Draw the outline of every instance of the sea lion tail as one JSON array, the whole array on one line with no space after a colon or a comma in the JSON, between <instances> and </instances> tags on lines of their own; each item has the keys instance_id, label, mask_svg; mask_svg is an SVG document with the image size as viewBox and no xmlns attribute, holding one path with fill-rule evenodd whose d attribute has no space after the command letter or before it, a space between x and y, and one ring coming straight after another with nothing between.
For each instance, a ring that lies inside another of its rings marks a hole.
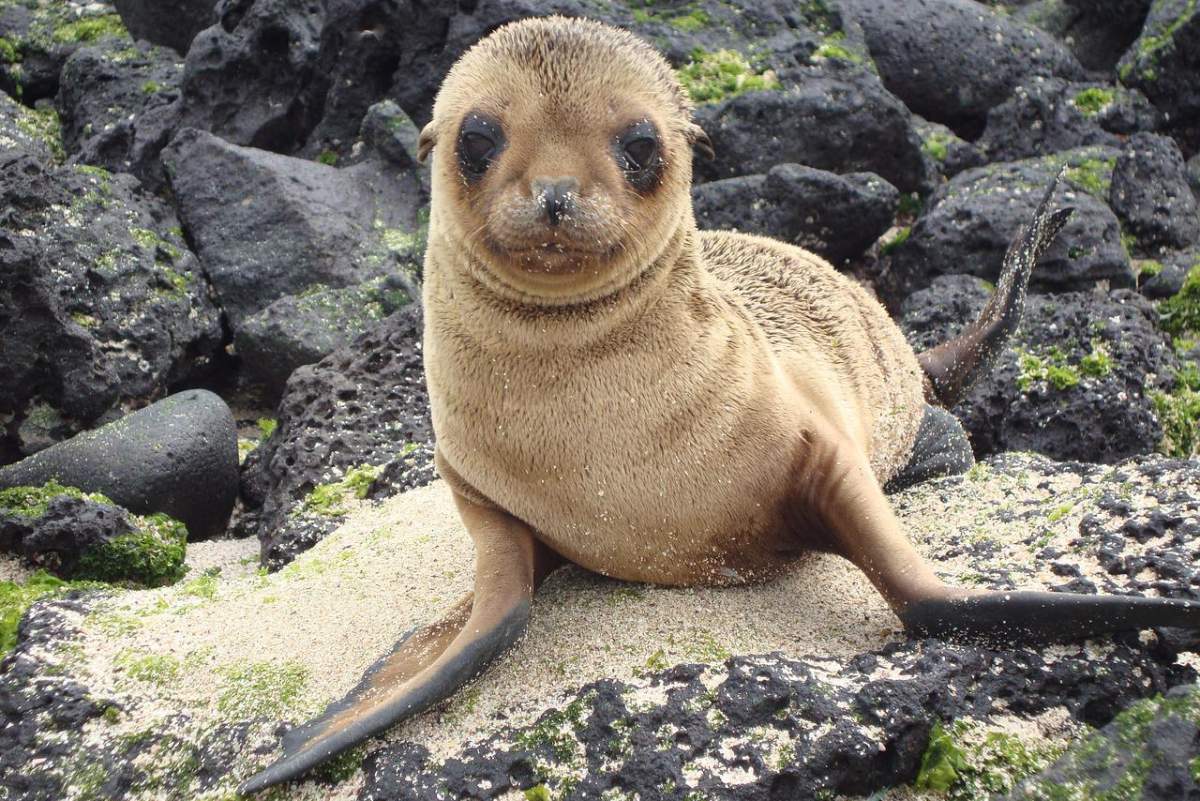
<instances>
[{"instance_id":1,"label":"sea lion tail","mask_svg":"<svg viewBox=\"0 0 1200 801\"><path fill-rule=\"evenodd\" d=\"M1053 180L1040 201L1031 223L1019 229L1006 253L995 291L979 317L958 337L918 354L918 361L931 382L938 402L949 409L960 401L979 377L986 374L1020 324L1029 279L1034 266L1073 213L1072 206L1051 211L1051 202L1062 175L1062 171Z\"/></svg>"}]
</instances>

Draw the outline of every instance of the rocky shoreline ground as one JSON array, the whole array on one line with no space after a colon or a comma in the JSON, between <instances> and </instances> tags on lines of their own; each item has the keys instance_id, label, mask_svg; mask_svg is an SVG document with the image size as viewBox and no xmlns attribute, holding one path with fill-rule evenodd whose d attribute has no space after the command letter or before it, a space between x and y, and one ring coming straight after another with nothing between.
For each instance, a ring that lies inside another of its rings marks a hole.
<instances>
[{"instance_id":1,"label":"rocky shoreline ground","mask_svg":"<svg viewBox=\"0 0 1200 801\"><path fill-rule=\"evenodd\" d=\"M223 799L277 748L278 732L338 698L408 628L430 620L469 588L471 553L432 465L432 433L422 369L420 287L430 181L416 160L416 138L446 68L473 42L505 21L555 11L627 26L665 52L692 96L717 158L697 164L692 200L701 226L763 233L808 247L874 289L919 350L955 334L986 304L1006 246L1053 174L1065 174L1059 201L1077 212L1035 273L1024 326L993 372L956 409L982 462L970 475L927 483L893 496L907 529L948 580L967 585L1200 597L1200 214L1200 9L1195 0L676 2L576 0L419 4L389 0L113 0L0 0L0 647L0 797L16 799ZM1041 651L909 640L863 578L837 559L812 557L772 584L743 590L682 592L619 584L573 571L555 577L537 599L530 634L490 672L448 702L272 798L743 799L835 798L1200 799L1200 714L1194 639L1172 629ZM70 465L114 464L119 481L80 489L44 482Z\"/></svg>"}]
</instances>

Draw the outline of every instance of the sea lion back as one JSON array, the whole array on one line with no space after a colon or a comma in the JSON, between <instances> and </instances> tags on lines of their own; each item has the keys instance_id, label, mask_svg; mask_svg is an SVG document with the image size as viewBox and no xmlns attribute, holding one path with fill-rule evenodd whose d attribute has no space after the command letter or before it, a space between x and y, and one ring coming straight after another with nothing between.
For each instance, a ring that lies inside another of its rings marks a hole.
<instances>
[{"instance_id":1,"label":"sea lion back","mask_svg":"<svg viewBox=\"0 0 1200 801\"><path fill-rule=\"evenodd\" d=\"M743 305L759 325L784 369L803 386L816 374L833 384L850 419L866 423L866 446L876 475L882 483L893 476L908 459L925 406L924 378L914 352L884 308L864 288L809 251L768 238L731 232L703 231L699 233L700 254L709 272Z\"/></svg>"}]
</instances>

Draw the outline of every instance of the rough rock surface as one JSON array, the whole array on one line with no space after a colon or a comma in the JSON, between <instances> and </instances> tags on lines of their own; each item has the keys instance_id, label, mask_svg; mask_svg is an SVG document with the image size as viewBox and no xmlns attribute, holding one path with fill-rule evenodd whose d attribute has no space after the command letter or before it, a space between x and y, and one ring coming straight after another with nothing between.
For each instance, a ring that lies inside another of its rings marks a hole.
<instances>
[{"instance_id":1,"label":"rough rock surface","mask_svg":"<svg viewBox=\"0 0 1200 801\"><path fill-rule=\"evenodd\" d=\"M141 191L134 178L90 167L47 167L34 157L13 152L0 165L0 349L0 419L6 427L0 438L0 464L60 440L125 403L146 403L202 370L222 341L218 313L209 296L208 284L181 236L174 216L164 204Z\"/></svg>"},{"instance_id":2,"label":"rough rock surface","mask_svg":"<svg viewBox=\"0 0 1200 801\"><path fill-rule=\"evenodd\" d=\"M930 171L949 178L965 170L985 164L987 160L984 154L976 144L962 139L946 126L919 118L914 116L914 126L922 142L922 150L930 164Z\"/></svg>"},{"instance_id":3,"label":"rough rock surface","mask_svg":"<svg viewBox=\"0 0 1200 801\"><path fill-rule=\"evenodd\" d=\"M899 198L899 190L873 173L854 173L841 176L796 164L779 164L764 175L738 177L700 184L693 188L693 207L700 229L730 229L765 235L793 243L819 254L836 265L862 255L892 224Z\"/></svg>"},{"instance_id":4,"label":"rough rock surface","mask_svg":"<svg viewBox=\"0 0 1200 801\"><path fill-rule=\"evenodd\" d=\"M410 293L416 294L415 287L410 282L406 291L399 274L342 289L334 289L318 286L299 296L285 296L258 313L246 319L237 332L235 344L242 366L241 376L244 383L255 391L270 405L275 405L282 395L288 378L297 367L316 362L355 339L383 319L411 301Z\"/></svg>"},{"instance_id":5,"label":"rough rock surface","mask_svg":"<svg viewBox=\"0 0 1200 801\"><path fill-rule=\"evenodd\" d=\"M317 284L338 289L395 271L401 265L415 265L422 254L416 250L419 209L423 199L419 181L413 174L379 162L366 162L346 169L230 144L208 133L188 129L176 137L162 154L187 235L195 247L227 319L235 332L244 319L284 296L297 294Z\"/></svg>"},{"instance_id":6,"label":"rough rock surface","mask_svg":"<svg viewBox=\"0 0 1200 801\"><path fill-rule=\"evenodd\" d=\"M698 792L732 799L803 798L832 793L866 796L916 778L935 726L969 726L1040 755L985 777L1001 792L1142 699L1196 682L1195 654L1180 653L1167 631L1047 648L994 648L905 639L865 579L836 557L814 557L771 584L740 590L677 590L636 587L571 570L554 576L536 597L531 633L466 690L330 771L282 790L280 798L440 799L513 797L507 793L544 784L552 797L620 792L680 800ZM360 511L349 524L278 575L214 578L202 594L195 586L39 603L29 614L1 675L0 780L16 800L49 799L90 787L112 799L216 797L273 754L280 720L300 720L343 692L400 631L446 607L471 580L470 548L456 523L448 491L439 483ZM940 480L893 496L900 516L922 550L951 582L1001 588L1032 586L1200 597L1200 577L1190 555L1200 536L1200 471L1194 464L1153 457L1112 468L1006 455L963 476ZM965 793L975 755L968 753L952 788ZM1190 760L1198 754L1194 741L1172 738L1173 747ZM838 581L840 593L810 586ZM253 625L227 625L250 612Z\"/></svg>"},{"instance_id":7,"label":"rough rock surface","mask_svg":"<svg viewBox=\"0 0 1200 801\"><path fill-rule=\"evenodd\" d=\"M981 379L954 411L967 429L977 456L1010 450L1036 451L1057 458L1109 463L1137 454L1154 452L1163 435L1147 390L1167 387L1178 364L1165 338L1156 328L1157 314L1152 305L1128 289L1109 292L1079 292L1029 296L1021 329L1015 340L997 360L991 374ZM976 319L991 293L978 278L959 275L942 277L904 301L900 323L918 352L958 335L966 322Z\"/></svg>"},{"instance_id":8,"label":"rough rock surface","mask_svg":"<svg viewBox=\"0 0 1200 801\"><path fill-rule=\"evenodd\" d=\"M1121 146L1123 136L1140 131L1152 131L1159 125L1159 114L1140 92L1096 83L1075 83L1053 78L1039 78L1015 88L1011 96L988 112L987 126L977 144L986 152L989 161L1005 161L1050 154L1087 145Z\"/></svg>"},{"instance_id":9,"label":"rough rock surface","mask_svg":"<svg viewBox=\"0 0 1200 801\"><path fill-rule=\"evenodd\" d=\"M927 286L937 275L967 273L993 282L998 276L1004 255L1019 227L1027 223L1049 183L1063 166L1067 168L1059 202L1074 207L1076 211L1039 263L1030 280L1033 288L1057 291L1082 289L1106 280L1113 288L1135 285L1130 260L1121 240L1120 224L1107 203L1111 175L1118 151L1098 147L1079 149L1037 159L990 165L962 172L934 192L906 240L894 249L879 288L889 303L896 305L917 289Z\"/></svg>"},{"instance_id":10,"label":"rough rock surface","mask_svg":"<svg viewBox=\"0 0 1200 801\"><path fill-rule=\"evenodd\" d=\"M850 16L863 27L869 48L885 86L917 114L948 126L968 138L974 138L983 127L988 110L1005 100L1015 87L1035 74L1081 80L1084 70L1065 46L1040 30L1019 23L970 0L921 0L897 4L888 0L847 0L843 5Z\"/></svg>"},{"instance_id":11,"label":"rough rock surface","mask_svg":"<svg viewBox=\"0 0 1200 801\"><path fill-rule=\"evenodd\" d=\"M1118 74L1123 84L1141 90L1164 114L1166 127L1181 137L1189 154L1200 150L1200 84L1195 78L1200 71L1200 10L1192 0L1155 0L1152 4L1141 33L1122 58L1118 66Z\"/></svg>"},{"instance_id":12,"label":"rough rock surface","mask_svg":"<svg viewBox=\"0 0 1200 801\"><path fill-rule=\"evenodd\" d=\"M1114 167L1109 199L1112 208L1123 221L1125 229L1136 238L1138 249L1151 251L1160 246L1180 248L1193 244L1200 236L1200 217L1197 213L1197 202L1188 185L1183 158L1176 143L1168 137L1146 133L1131 136Z\"/></svg>"},{"instance_id":13,"label":"rough rock surface","mask_svg":"<svg viewBox=\"0 0 1200 801\"><path fill-rule=\"evenodd\" d=\"M700 106L695 117L711 139L716 156L712 162L697 158L693 166L698 179L711 180L766 172L777 163L792 162L837 173L874 172L906 193L924 187L927 177L920 140L912 126L912 116L902 104L885 90L876 76L856 64L833 60L795 70L794 88L745 93L716 104Z\"/></svg>"},{"instance_id":14,"label":"rough rock surface","mask_svg":"<svg viewBox=\"0 0 1200 801\"><path fill-rule=\"evenodd\" d=\"M74 161L135 174L149 189L156 190L166 184L159 156L179 122L179 86L183 65L176 54L164 48L110 41L79 49L64 65L61 86L55 102L62 122L64 147Z\"/></svg>"},{"instance_id":15,"label":"rough rock surface","mask_svg":"<svg viewBox=\"0 0 1200 801\"><path fill-rule=\"evenodd\" d=\"M135 38L171 48L181 54L185 54L197 33L215 22L214 8L218 0L112 0L131 35Z\"/></svg>"},{"instance_id":16,"label":"rough rock surface","mask_svg":"<svg viewBox=\"0 0 1200 801\"><path fill-rule=\"evenodd\" d=\"M1200 265L1200 247L1194 247L1186 250L1171 252L1157 260L1149 260L1141 262L1143 271L1149 266L1149 273L1143 273L1138 290L1151 299L1161 300L1176 294L1181 290L1188 274L1195 266Z\"/></svg>"},{"instance_id":17,"label":"rough rock surface","mask_svg":"<svg viewBox=\"0 0 1200 801\"><path fill-rule=\"evenodd\" d=\"M1055 35L1065 43L1084 67L1090 70L1111 73L1120 57L1137 37L1151 4L1151 0L1035 0L1017 11L1015 16Z\"/></svg>"},{"instance_id":18,"label":"rough rock surface","mask_svg":"<svg viewBox=\"0 0 1200 801\"><path fill-rule=\"evenodd\" d=\"M57 135L57 120L44 110L28 109L0 91L0 158L6 159L26 152L45 164L61 155L61 143Z\"/></svg>"},{"instance_id":19,"label":"rough rock surface","mask_svg":"<svg viewBox=\"0 0 1200 801\"><path fill-rule=\"evenodd\" d=\"M337 527L347 511L341 506L323 507L311 499L314 488L343 481L356 470L365 479L358 496L383 497L432 480L432 431L421 356L421 316L419 306L411 304L316 364L298 369L289 379L277 412L279 424L275 434L249 456L243 469L243 499L254 514L254 524L262 544L262 564L279 569Z\"/></svg>"},{"instance_id":20,"label":"rough rock surface","mask_svg":"<svg viewBox=\"0 0 1200 801\"><path fill-rule=\"evenodd\" d=\"M51 480L89 492L98 492L138 514L165 513L185 524L193 540L223 534L238 493L237 435L229 408L216 394L203 390L188 390L170 396L97 429L85 432L10 465L0 467L0 487L39 486Z\"/></svg>"}]
</instances>

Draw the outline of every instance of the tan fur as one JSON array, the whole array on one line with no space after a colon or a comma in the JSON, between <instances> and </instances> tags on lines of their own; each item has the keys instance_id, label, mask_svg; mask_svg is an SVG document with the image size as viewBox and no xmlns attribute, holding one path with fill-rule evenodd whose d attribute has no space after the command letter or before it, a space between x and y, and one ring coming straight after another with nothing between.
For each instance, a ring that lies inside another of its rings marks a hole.
<instances>
[{"instance_id":1,"label":"tan fur","mask_svg":"<svg viewBox=\"0 0 1200 801\"><path fill-rule=\"evenodd\" d=\"M444 82L426 138L434 140L433 195L425 290L425 359L441 472L463 496L501 508L530 525L544 543L575 563L615 577L667 584L732 583L766 577L782 565L782 555L826 544L793 513L797 478L819 484L819 454L850 444L867 457L878 482L887 480L906 462L923 409L923 378L914 354L878 302L812 253L767 239L729 233L697 232L690 204L692 122L686 98L662 57L627 33L584 21L549 18L505 26L464 56ZM655 121L664 143L666 167L660 187L646 198L627 190L608 145L617 129L642 115ZM480 107L502 119L510 144L478 187L467 186L460 177L453 144L461 118ZM578 175L582 210L561 240L528 222L529 182L540 175ZM488 240L499 233L507 241L553 237L543 270L539 251L517 258ZM591 241L601 244L599 255L559 258L556 247Z\"/></svg>"}]
</instances>

